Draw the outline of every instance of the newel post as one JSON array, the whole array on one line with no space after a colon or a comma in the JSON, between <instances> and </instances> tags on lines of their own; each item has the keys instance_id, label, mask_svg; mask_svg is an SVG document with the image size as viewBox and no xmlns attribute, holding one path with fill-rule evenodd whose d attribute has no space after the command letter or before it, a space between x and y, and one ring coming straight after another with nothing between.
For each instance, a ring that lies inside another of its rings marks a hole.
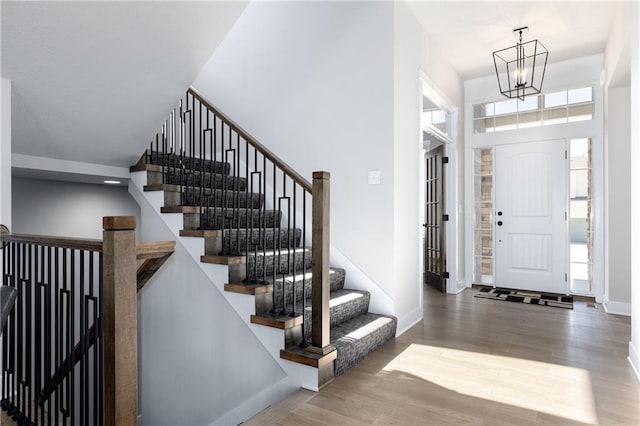
<instances>
[{"instance_id":1,"label":"newel post","mask_svg":"<svg viewBox=\"0 0 640 426\"><path fill-rule=\"evenodd\" d=\"M136 256L135 217L129 216L103 217L103 255L104 363L104 422L105 426L136 425L138 413L137 342L137 319Z\"/></svg>"},{"instance_id":2,"label":"newel post","mask_svg":"<svg viewBox=\"0 0 640 426\"><path fill-rule=\"evenodd\" d=\"M317 354L325 355L335 350L335 347L331 346L330 341L329 295L330 289L329 277L330 211L330 172L316 171L313 175L312 194L313 198L312 211L312 315L311 346L306 349Z\"/></svg>"}]
</instances>

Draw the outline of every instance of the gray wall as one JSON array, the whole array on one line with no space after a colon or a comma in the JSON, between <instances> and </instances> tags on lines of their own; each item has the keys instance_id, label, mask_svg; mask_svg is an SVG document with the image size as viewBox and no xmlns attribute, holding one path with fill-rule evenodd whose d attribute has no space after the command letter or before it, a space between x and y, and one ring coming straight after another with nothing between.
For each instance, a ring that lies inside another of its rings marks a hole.
<instances>
[{"instance_id":1,"label":"gray wall","mask_svg":"<svg viewBox=\"0 0 640 426\"><path fill-rule=\"evenodd\" d=\"M102 216L136 215L137 223L140 224L140 208L128 192L127 187L88 184L80 183L42 180L14 177L12 188L12 211L13 221L11 231L16 233L102 239Z\"/></svg>"}]
</instances>

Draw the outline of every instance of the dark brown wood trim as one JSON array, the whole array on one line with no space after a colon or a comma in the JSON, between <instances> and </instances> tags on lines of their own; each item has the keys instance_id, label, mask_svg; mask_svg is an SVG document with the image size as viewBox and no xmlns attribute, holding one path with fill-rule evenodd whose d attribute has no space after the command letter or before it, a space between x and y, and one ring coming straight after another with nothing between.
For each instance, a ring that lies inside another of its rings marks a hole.
<instances>
[{"instance_id":1,"label":"dark brown wood trim","mask_svg":"<svg viewBox=\"0 0 640 426\"><path fill-rule=\"evenodd\" d=\"M212 237L222 237L222 230L198 230L182 229L179 233L180 236L187 237L205 237L203 238Z\"/></svg>"},{"instance_id":2,"label":"dark brown wood trim","mask_svg":"<svg viewBox=\"0 0 640 426\"><path fill-rule=\"evenodd\" d=\"M136 255L137 259L149 259L160 258L173 253L175 249L176 241L154 241L152 242L145 242L137 243L136 248Z\"/></svg>"},{"instance_id":3,"label":"dark brown wood trim","mask_svg":"<svg viewBox=\"0 0 640 426\"><path fill-rule=\"evenodd\" d=\"M256 295L270 293L273 291L273 286L269 284L247 284L229 283L224 284L224 290L230 292L241 293L239 294Z\"/></svg>"},{"instance_id":4,"label":"dark brown wood trim","mask_svg":"<svg viewBox=\"0 0 640 426\"><path fill-rule=\"evenodd\" d=\"M1 234L0 239L4 242L10 242L23 243L55 247L75 249L100 252L103 250L103 245L102 240L90 239L73 238L49 236L18 234Z\"/></svg>"},{"instance_id":5,"label":"dark brown wood trim","mask_svg":"<svg viewBox=\"0 0 640 426\"><path fill-rule=\"evenodd\" d=\"M239 264L246 263L246 256L222 256L202 255L201 258L201 262L204 263L218 264L227 265Z\"/></svg>"},{"instance_id":6,"label":"dark brown wood trim","mask_svg":"<svg viewBox=\"0 0 640 426\"><path fill-rule=\"evenodd\" d=\"M202 209L198 206L163 206L165 207L161 207L161 213L178 213L197 214L201 213Z\"/></svg>"},{"instance_id":7,"label":"dark brown wood trim","mask_svg":"<svg viewBox=\"0 0 640 426\"><path fill-rule=\"evenodd\" d=\"M330 345L330 322L329 307L330 277L329 260L330 214L330 174L326 172L313 172L312 236L312 312L311 345L305 350L325 355L336 349Z\"/></svg>"},{"instance_id":8,"label":"dark brown wood trim","mask_svg":"<svg viewBox=\"0 0 640 426\"><path fill-rule=\"evenodd\" d=\"M177 192L182 192L182 187L178 185L166 184L152 184L150 185L146 185L143 187L143 191L146 192L160 191Z\"/></svg>"},{"instance_id":9,"label":"dark brown wood trim","mask_svg":"<svg viewBox=\"0 0 640 426\"><path fill-rule=\"evenodd\" d=\"M310 366L316 368L320 368L334 361L337 357L337 351L333 351L325 355L308 352L298 347L292 347L280 351L280 358L290 361Z\"/></svg>"},{"instance_id":10,"label":"dark brown wood trim","mask_svg":"<svg viewBox=\"0 0 640 426\"><path fill-rule=\"evenodd\" d=\"M294 317L287 315L280 315L262 314L260 315L251 315L251 323L282 329L288 329L302 324L303 318L301 315Z\"/></svg>"},{"instance_id":11,"label":"dark brown wood trim","mask_svg":"<svg viewBox=\"0 0 640 426\"><path fill-rule=\"evenodd\" d=\"M103 333L104 349L104 426L137 425L138 409L138 395L137 304L136 289L137 273L135 223L135 217L124 218L120 217L104 217L103 222L105 228L103 234L104 248L103 255L104 273L104 293L103 297L104 309ZM133 222L133 229L127 228Z\"/></svg>"}]
</instances>

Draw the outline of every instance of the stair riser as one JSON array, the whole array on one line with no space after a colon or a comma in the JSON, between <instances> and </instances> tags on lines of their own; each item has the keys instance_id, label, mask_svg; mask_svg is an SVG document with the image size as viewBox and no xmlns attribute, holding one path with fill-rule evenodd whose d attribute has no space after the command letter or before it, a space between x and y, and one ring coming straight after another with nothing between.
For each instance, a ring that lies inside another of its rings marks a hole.
<instances>
[{"instance_id":1,"label":"stair riser","mask_svg":"<svg viewBox=\"0 0 640 426\"><path fill-rule=\"evenodd\" d=\"M247 261L246 278L249 280L261 279L266 276L268 280L273 278L274 268L277 276L279 274L290 274L293 272L295 263L295 270L301 272L304 270L311 271L311 252L310 250L305 253L299 252L289 254L283 253L279 256L277 254L273 255L261 256L247 255Z\"/></svg>"},{"instance_id":2,"label":"stair riser","mask_svg":"<svg viewBox=\"0 0 640 426\"><path fill-rule=\"evenodd\" d=\"M148 157L147 162L150 164L165 166L173 168L180 168L183 166L187 169L208 172L212 172L213 167L213 173L222 174L229 174L230 168L230 164L228 163L216 161L212 163L210 160L193 159L188 157L181 157L180 155L176 155L159 153L154 153Z\"/></svg>"},{"instance_id":3,"label":"stair riser","mask_svg":"<svg viewBox=\"0 0 640 426\"><path fill-rule=\"evenodd\" d=\"M240 177L229 176L217 174L212 175L208 173L198 173L182 174L179 172L174 173L165 173L165 177L164 182L159 182L161 183L186 186L188 187L225 189L228 191L246 191L247 186L247 182L246 178Z\"/></svg>"},{"instance_id":4,"label":"stair riser","mask_svg":"<svg viewBox=\"0 0 640 426\"><path fill-rule=\"evenodd\" d=\"M252 227L257 228L263 227L268 228L273 228L278 226L281 221L282 213L277 211L269 210L265 211L238 209L228 209L217 208L211 209L204 213L200 219L200 229L227 229Z\"/></svg>"},{"instance_id":5,"label":"stair riser","mask_svg":"<svg viewBox=\"0 0 640 426\"><path fill-rule=\"evenodd\" d=\"M248 248L252 251L270 250L274 248L294 248L300 246L301 236L301 229L288 231L287 229L275 230L272 227L265 230L261 229L245 230L229 230L225 232L225 238L219 237L209 237L205 238L205 255L218 255L222 252L231 253L246 252L247 244L247 234L249 235Z\"/></svg>"},{"instance_id":6,"label":"stair riser","mask_svg":"<svg viewBox=\"0 0 640 426\"><path fill-rule=\"evenodd\" d=\"M180 199L180 205L191 206L220 207L224 206L232 208L247 208L260 209L263 204L264 196L254 193L229 191L225 194L223 190L216 190L212 192L207 190L203 195L199 189L185 188Z\"/></svg>"}]
</instances>

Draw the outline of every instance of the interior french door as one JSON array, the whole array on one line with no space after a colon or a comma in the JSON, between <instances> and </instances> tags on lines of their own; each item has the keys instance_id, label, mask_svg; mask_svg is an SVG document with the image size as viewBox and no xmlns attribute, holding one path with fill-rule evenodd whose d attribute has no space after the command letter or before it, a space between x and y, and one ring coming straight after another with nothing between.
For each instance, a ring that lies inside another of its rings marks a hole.
<instances>
[{"instance_id":1,"label":"interior french door","mask_svg":"<svg viewBox=\"0 0 640 426\"><path fill-rule=\"evenodd\" d=\"M444 187L445 181L444 176L443 157L444 147L440 146L428 152L425 156L425 221L423 225L425 229L424 236L424 275L425 283L442 292L446 292L446 266L445 243L444 212Z\"/></svg>"},{"instance_id":2,"label":"interior french door","mask_svg":"<svg viewBox=\"0 0 640 426\"><path fill-rule=\"evenodd\" d=\"M566 141L562 140L547 141L500 145L495 147L495 286L565 294L567 290L567 188Z\"/></svg>"}]
</instances>

